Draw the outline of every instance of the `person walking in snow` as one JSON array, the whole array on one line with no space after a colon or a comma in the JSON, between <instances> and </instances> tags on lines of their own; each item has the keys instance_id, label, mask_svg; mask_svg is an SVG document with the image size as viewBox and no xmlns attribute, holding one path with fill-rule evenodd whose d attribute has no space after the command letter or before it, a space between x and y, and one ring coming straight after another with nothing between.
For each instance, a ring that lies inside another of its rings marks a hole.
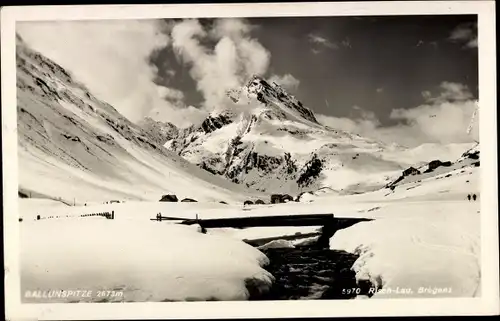
<instances>
[{"instance_id":1,"label":"person walking in snow","mask_svg":"<svg viewBox=\"0 0 500 321\"><path fill-rule=\"evenodd\" d=\"M472 199L473 197L473 201L476 201L477 196L475 195L477 194L473 194Z\"/></svg>"},{"instance_id":2,"label":"person walking in snow","mask_svg":"<svg viewBox=\"0 0 500 321\"><path fill-rule=\"evenodd\" d=\"M467 196L469 202L471 199L471 195L469 194Z\"/></svg>"}]
</instances>

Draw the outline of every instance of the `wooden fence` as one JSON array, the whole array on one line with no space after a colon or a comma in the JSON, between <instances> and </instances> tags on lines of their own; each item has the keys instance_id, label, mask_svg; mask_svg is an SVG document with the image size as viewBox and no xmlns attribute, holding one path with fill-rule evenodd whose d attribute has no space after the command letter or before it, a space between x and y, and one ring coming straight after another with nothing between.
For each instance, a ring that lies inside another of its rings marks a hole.
<instances>
[{"instance_id":1,"label":"wooden fence","mask_svg":"<svg viewBox=\"0 0 500 321\"><path fill-rule=\"evenodd\" d=\"M46 219L60 218L69 217L83 217L100 216L104 217L108 219L114 219L114 211L110 211L112 212L104 212L92 213L76 215L77 216L69 215L58 215L52 216L42 217L39 215L37 215L37 220Z\"/></svg>"},{"instance_id":2,"label":"wooden fence","mask_svg":"<svg viewBox=\"0 0 500 321\"><path fill-rule=\"evenodd\" d=\"M114 211L110 211L112 212L101 212L97 213L83 214L79 216L81 217L97 216L101 216L104 217L108 219L114 219Z\"/></svg>"}]
</instances>

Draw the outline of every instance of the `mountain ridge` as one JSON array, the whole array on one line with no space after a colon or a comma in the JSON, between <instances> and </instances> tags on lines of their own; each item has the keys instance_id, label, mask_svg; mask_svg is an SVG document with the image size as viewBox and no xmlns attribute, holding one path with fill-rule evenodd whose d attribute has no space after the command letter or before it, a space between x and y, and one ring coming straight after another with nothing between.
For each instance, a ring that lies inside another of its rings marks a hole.
<instances>
[{"instance_id":1,"label":"mountain ridge","mask_svg":"<svg viewBox=\"0 0 500 321\"><path fill-rule=\"evenodd\" d=\"M16 46L17 80L17 99L19 178L19 189L57 199L63 199L72 203L81 203L89 201L116 199L159 200L161 195L172 193L184 197L217 201L239 202L256 193L211 174L197 167L163 147L163 142L142 127L131 122L109 104L97 98L61 66L31 48L19 36ZM158 122L145 120L153 127ZM163 135L168 136L169 132L161 128ZM177 128L170 126L173 135Z\"/></svg>"}]
</instances>

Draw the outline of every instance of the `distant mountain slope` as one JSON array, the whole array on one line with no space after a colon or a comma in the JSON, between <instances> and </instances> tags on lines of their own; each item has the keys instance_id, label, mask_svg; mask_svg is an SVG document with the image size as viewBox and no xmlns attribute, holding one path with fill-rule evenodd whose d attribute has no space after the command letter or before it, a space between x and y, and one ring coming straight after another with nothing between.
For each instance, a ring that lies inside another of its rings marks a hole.
<instances>
[{"instance_id":1,"label":"distant mountain slope","mask_svg":"<svg viewBox=\"0 0 500 321\"><path fill-rule=\"evenodd\" d=\"M270 84L264 79L254 76L243 88L230 90L227 105L233 104L232 108L215 110L200 126L193 126L179 132L178 137L167 142L164 146L191 162L210 172L232 181L268 193L285 193L296 194L306 191L312 191L324 187L330 187L340 193L356 193L381 188L402 170L419 162L430 161L438 155L457 153L455 149L451 150L430 144L413 150L393 145L388 145L350 133L320 125L313 112L275 83Z\"/></svg>"},{"instance_id":2,"label":"distant mountain slope","mask_svg":"<svg viewBox=\"0 0 500 321\"><path fill-rule=\"evenodd\" d=\"M136 199L159 200L162 194L173 193L179 196L205 200L241 201L253 193L242 187L215 176L193 165L161 145L161 137L157 140L147 131L129 121L110 105L98 99L89 92L86 87L79 83L62 67L30 48L18 36L17 43L17 103L18 125L19 188L27 193L31 192L51 198L60 198L78 203L115 199Z\"/></svg>"},{"instance_id":3,"label":"distant mountain slope","mask_svg":"<svg viewBox=\"0 0 500 321\"><path fill-rule=\"evenodd\" d=\"M179 133L179 129L173 124L168 122L164 122L156 121L149 117L147 117L138 123L138 124L144 131L150 140L157 144L162 146L168 141L177 137Z\"/></svg>"},{"instance_id":4,"label":"distant mountain slope","mask_svg":"<svg viewBox=\"0 0 500 321\"><path fill-rule=\"evenodd\" d=\"M419 183L423 180L438 177L441 179L444 177L448 177L452 176L452 172L458 171L461 172L465 172L465 168L480 167L480 153L479 144L476 144L464 152L458 159L449 160L445 160L437 158L420 166L408 168L398 177L387 185L386 187L397 190L398 186L416 182Z\"/></svg>"}]
</instances>

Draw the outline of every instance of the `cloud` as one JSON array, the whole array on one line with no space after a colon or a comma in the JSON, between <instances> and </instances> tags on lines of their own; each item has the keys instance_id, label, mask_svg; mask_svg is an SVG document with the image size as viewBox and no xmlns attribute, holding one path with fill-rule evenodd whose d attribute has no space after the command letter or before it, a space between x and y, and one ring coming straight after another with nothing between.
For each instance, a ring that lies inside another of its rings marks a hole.
<instances>
[{"instance_id":1,"label":"cloud","mask_svg":"<svg viewBox=\"0 0 500 321\"><path fill-rule=\"evenodd\" d=\"M312 48L311 51L312 53L316 55L322 52L321 51L321 50L316 49Z\"/></svg>"},{"instance_id":2,"label":"cloud","mask_svg":"<svg viewBox=\"0 0 500 321\"><path fill-rule=\"evenodd\" d=\"M159 96L166 100L181 101L184 99L184 95L182 91L175 89L167 87L162 86L158 86L157 88Z\"/></svg>"},{"instance_id":3,"label":"cloud","mask_svg":"<svg viewBox=\"0 0 500 321\"><path fill-rule=\"evenodd\" d=\"M353 119L357 119L366 120L371 122L376 125L378 125L379 121L376 116L374 112L372 111L367 110L359 106L355 105L352 108L354 112L351 113L351 118Z\"/></svg>"},{"instance_id":4,"label":"cloud","mask_svg":"<svg viewBox=\"0 0 500 321\"><path fill-rule=\"evenodd\" d=\"M166 72L168 76L173 77L176 75L176 71L172 69L167 69Z\"/></svg>"},{"instance_id":5,"label":"cloud","mask_svg":"<svg viewBox=\"0 0 500 321\"><path fill-rule=\"evenodd\" d=\"M318 120L325 125L382 141L386 143L396 143L408 146L417 146L424 143L456 143L471 142L479 139L479 134L477 122L469 136L466 131L476 106L476 102L467 87L461 84L444 82L440 85L441 91L437 96L433 97L430 92L424 92L427 99L425 104L409 109L393 109L389 118L400 121L398 125L386 127L382 127L373 113L367 112L360 107L352 108L359 112L359 116L352 118L340 118L323 115L317 115Z\"/></svg>"},{"instance_id":6,"label":"cloud","mask_svg":"<svg viewBox=\"0 0 500 321\"><path fill-rule=\"evenodd\" d=\"M275 82L281 86L287 91L291 92L292 93L297 90L298 87L300 83L300 81L290 74L285 74L284 76L280 76L274 75L269 78L269 81L274 82Z\"/></svg>"},{"instance_id":7,"label":"cloud","mask_svg":"<svg viewBox=\"0 0 500 321\"><path fill-rule=\"evenodd\" d=\"M18 23L17 31L28 45L61 65L73 74L77 80L85 84L94 95L112 105L125 116L133 121L138 121L147 116L177 124L185 124L191 117L193 123L218 106L223 107L228 103L225 90L241 87L254 74L264 76L268 69L270 60L270 53L250 34L257 26L249 24L245 19L229 19L205 20L203 25L197 20L122 20L86 21L30 22ZM184 101L184 93L176 89L159 85L154 82L161 68L164 74L174 78L176 72L169 61L156 65L151 62L151 55L163 50L173 50L177 58L189 71L204 99L203 106L187 106ZM296 88L298 81L291 75L278 76L288 88Z\"/></svg>"},{"instance_id":8,"label":"cloud","mask_svg":"<svg viewBox=\"0 0 500 321\"><path fill-rule=\"evenodd\" d=\"M324 47L331 49L337 49L340 47L335 43L334 43L327 39L323 37L316 34L310 33L309 35L308 33L308 38L309 42L319 46Z\"/></svg>"},{"instance_id":9,"label":"cloud","mask_svg":"<svg viewBox=\"0 0 500 321\"><path fill-rule=\"evenodd\" d=\"M431 98L432 97L432 93L431 92L426 90L427 91L422 91L421 94L423 98L427 100Z\"/></svg>"},{"instance_id":10,"label":"cloud","mask_svg":"<svg viewBox=\"0 0 500 321\"><path fill-rule=\"evenodd\" d=\"M361 118L357 118L353 119L344 117L337 117L329 116L321 114L315 114L317 120L322 124L336 129L345 131L353 133L372 138L379 138L379 135L373 135L373 131L377 128L378 125L376 121Z\"/></svg>"},{"instance_id":11,"label":"cloud","mask_svg":"<svg viewBox=\"0 0 500 321\"><path fill-rule=\"evenodd\" d=\"M341 43L342 45L343 46L347 48L352 48L351 42L350 42L349 38L344 39Z\"/></svg>"},{"instance_id":12,"label":"cloud","mask_svg":"<svg viewBox=\"0 0 500 321\"><path fill-rule=\"evenodd\" d=\"M210 30L206 30L198 20L192 19L182 21L174 25L171 32L172 46L179 60L189 67L191 77L196 81L197 88L202 94L204 98L204 108L212 110L227 103L226 91L243 85L253 75L263 75L267 70L270 60L270 52L249 35L253 27L240 19L220 19L216 21ZM206 44L208 40L216 41L213 48Z\"/></svg>"},{"instance_id":13,"label":"cloud","mask_svg":"<svg viewBox=\"0 0 500 321\"><path fill-rule=\"evenodd\" d=\"M451 33L448 39L453 42L465 44L464 45L465 48L478 48L477 29L477 23L467 23L465 24L461 24L456 27Z\"/></svg>"},{"instance_id":14,"label":"cloud","mask_svg":"<svg viewBox=\"0 0 500 321\"><path fill-rule=\"evenodd\" d=\"M164 27L160 21L144 20L106 20L101 21L68 21L46 22L22 22L17 24L17 31L29 46L66 68L97 97L110 103L125 116L133 121L137 121L150 114L152 110L161 111L164 116L177 114L177 109L185 107L181 102L182 94L178 91L164 87L158 87L153 81L156 70L148 62L149 55L154 51L166 47L170 41L169 36L159 31Z\"/></svg>"},{"instance_id":15,"label":"cloud","mask_svg":"<svg viewBox=\"0 0 500 321\"><path fill-rule=\"evenodd\" d=\"M429 91L424 91L421 93L426 102L431 102L435 104L443 103L448 102L455 102L472 100L473 96L468 87L465 85L459 83L447 82L446 81L441 83L439 87L441 92L436 96L432 96L432 93Z\"/></svg>"},{"instance_id":16,"label":"cloud","mask_svg":"<svg viewBox=\"0 0 500 321\"><path fill-rule=\"evenodd\" d=\"M324 49L338 50L341 46L345 48L352 48L349 38L346 38L339 43L333 42L324 37L321 36L313 33L309 33L307 37L308 37L308 41L313 44L314 48L311 48L311 52L314 54L319 54Z\"/></svg>"},{"instance_id":17,"label":"cloud","mask_svg":"<svg viewBox=\"0 0 500 321\"><path fill-rule=\"evenodd\" d=\"M199 124L209 115L208 111L189 105L191 106L185 106L182 108L170 108L168 116L164 111L166 110L163 108L154 108L150 111L149 116L154 119L160 121L168 121L174 123L178 127L183 128L188 127L194 124Z\"/></svg>"}]
</instances>

